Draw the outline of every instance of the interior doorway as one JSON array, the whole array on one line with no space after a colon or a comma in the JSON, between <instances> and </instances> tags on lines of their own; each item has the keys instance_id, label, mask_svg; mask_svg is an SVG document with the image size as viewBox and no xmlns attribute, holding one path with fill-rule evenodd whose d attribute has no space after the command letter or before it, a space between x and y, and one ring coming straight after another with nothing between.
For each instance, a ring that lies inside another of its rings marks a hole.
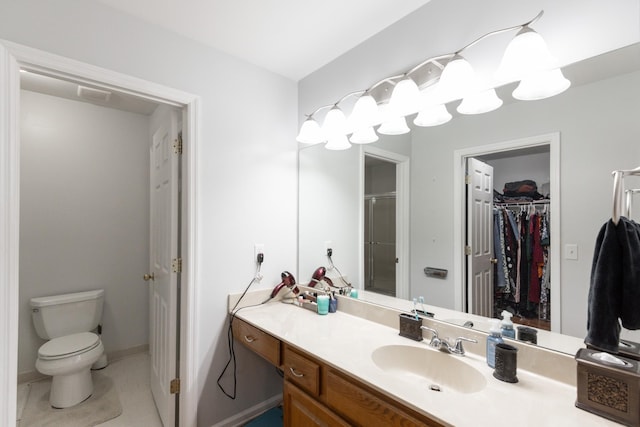
<instances>
[{"instance_id":1,"label":"interior doorway","mask_svg":"<svg viewBox=\"0 0 640 427\"><path fill-rule=\"evenodd\" d=\"M365 155L365 179L364 218L365 290L396 297L396 267L397 263L396 246L396 164L385 160Z\"/></svg>"},{"instance_id":2,"label":"interior doorway","mask_svg":"<svg viewBox=\"0 0 640 427\"><path fill-rule=\"evenodd\" d=\"M362 153L362 186L361 190L362 224L361 256L365 291L366 290L405 299L409 297L409 282L408 278L409 262L409 157L374 147L364 146Z\"/></svg>"},{"instance_id":3,"label":"interior doorway","mask_svg":"<svg viewBox=\"0 0 640 427\"><path fill-rule=\"evenodd\" d=\"M179 371L183 390L176 399L180 404L179 424L195 425L197 397L194 391L195 377L195 326L197 318L195 299L195 250L196 222L195 201L197 137L198 97L156 84L8 42L1 42L0 47L0 85L4 94L0 108L0 120L7 131L0 134L0 161L3 165L0 174L0 194L7 202L0 210L0 229L12 231L2 235L2 244L7 250L2 252L0 263L3 267L0 276L0 284L8 296L1 301L3 314L0 318L1 369L0 386L5 397L4 402L0 407L0 418L8 425L15 424L18 333L18 287L19 219L20 209L19 202L20 188L19 165L20 69L42 74L68 81L73 81L101 89L134 95L145 100L170 105L182 110L183 136L183 154L181 160L184 178L181 183L182 206L180 213L182 220L180 231L182 238L182 298L180 302L180 352Z\"/></svg>"},{"instance_id":4,"label":"interior doorway","mask_svg":"<svg viewBox=\"0 0 640 427\"><path fill-rule=\"evenodd\" d=\"M542 172L547 179L538 179L548 192L549 227L557 237L559 233L559 216L557 211L559 192L559 134L556 133L483 146L474 147L454 152L454 198L456 202L454 208L454 223L459 225L454 228L454 279L458 284L456 288L456 310L468 311L472 300L469 293L472 288L469 256L474 250L467 245L470 240L467 209L468 205L465 174L468 160L473 158L492 163L494 170L494 189L503 187L506 182L510 182L509 173L502 163L519 156L546 153L548 172ZM559 239L556 237L549 242L549 263L553 266L549 272L551 287L549 293L551 303L546 316L551 317L550 328L555 332L560 332L560 270ZM493 234L493 225L491 221L487 232ZM493 239L489 239L490 246L493 254ZM492 309L490 317L496 317L496 313ZM518 174L518 165L514 168Z\"/></svg>"}]
</instances>

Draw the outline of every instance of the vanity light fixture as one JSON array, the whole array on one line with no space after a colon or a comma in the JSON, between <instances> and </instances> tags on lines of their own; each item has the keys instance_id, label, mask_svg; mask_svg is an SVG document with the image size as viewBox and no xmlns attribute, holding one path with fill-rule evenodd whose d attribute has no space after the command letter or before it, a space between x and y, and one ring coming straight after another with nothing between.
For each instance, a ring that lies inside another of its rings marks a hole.
<instances>
[{"instance_id":1,"label":"vanity light fixture","mask_svg":"<svg viewBox=\"0 0 640 427\"><path fill-rule=\"evenodd\" d=\"M503 104L496 94L494 87L519 80L519 84L512 94L515 99L524 100L542 99L559 94L570 86L570 82L563 76L555 58L551 55L542 37L529 27L543 15L544 11L540 11L533 19L523 24L489 32L455 52L430 58L401 74L384 78L365 90L356 91L343 96L338 102L320 107L307 117L302 126L296 140L302 143L311 144L326 142L325 148L336 150L348 149L352 144L364 144L378 141L377 134L396 135L410 132L405 117L418 113L413 122L415 126L436 126L448 122L452 117L445 106L448 102L462 100L456 110L462 114L479 114L493 111ZM519 30L507 47L495 75L495 84L489 84L479 81L470 63L462 56L462 52L488 37L514 30ZM359 96L348 119L339 107L344 100L354 96ZM323 109L329 109L321 127L313 117Z\"/></svg>"}]
</instances>

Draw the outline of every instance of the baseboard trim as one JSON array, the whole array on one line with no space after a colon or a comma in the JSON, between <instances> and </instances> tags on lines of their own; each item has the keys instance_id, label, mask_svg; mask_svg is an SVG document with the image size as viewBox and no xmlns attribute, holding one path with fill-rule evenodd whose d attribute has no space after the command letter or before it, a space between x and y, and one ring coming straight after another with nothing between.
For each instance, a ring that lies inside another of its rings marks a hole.
<instances>
[{"instance_id":1,"label":"baseboard trim","mask_svg":"<svg viewBox=\"0 0 640 427\"><path fill-rule=\"evenodd\" d=\"M114 361L133 355L140 353L148 353L149 347L148 343L141 345L122 350L119 350L107 352L107 357L109 362Z\"/></svg>"},{"instance_id":2,"label":"baseboard trim","mask_svg":"<svg viewBox=\"0 0 640 427\"><path fill-rule=\"evenodd\" d=\"M213 425L212 427L236 427L241 426L253 418L267 411L282 402L282 393L266 400L224 420Z\"/></svg>"}]
</instances>

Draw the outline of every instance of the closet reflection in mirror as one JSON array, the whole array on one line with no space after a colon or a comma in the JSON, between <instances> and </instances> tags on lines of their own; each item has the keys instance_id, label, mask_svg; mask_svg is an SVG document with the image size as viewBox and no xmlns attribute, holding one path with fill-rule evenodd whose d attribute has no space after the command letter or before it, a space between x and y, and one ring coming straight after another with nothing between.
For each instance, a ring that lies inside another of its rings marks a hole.
<instances>
[{"instance_id":1,"label":"closet reflection in mirror","mask_svg":"<svg viewBox=\"0 0 640 427\"><path fill-rule=\"evenodd\" d=\"M551 192L552 215L557 215L557 224L551 226L551 243L554 248L551 272L551 325L553 331L582 338L586 335L586 313L591 263L596 236L601 226L611 215L612 170L631 169L640 164L640 123L637 118L640 107L640 50L637 44L565 67L565 74L572 82L572 87L560 96L538 101L514 101L511 97L512 86L498 91L505 104L500 110L477 116L456 116L447 124L431 128L413 127L410 134L382 137L376 143L337 152L327 150L321 145L300 147L299 158L300 201L299 212L299 273L303 275L326 263L325 244L329 240L333 247L333 262L356 287L364 288L364 153L370 149L409 157L408 168L406 224L402 224L408 237L405 252L399 247L398 262L408 261L397 287L407 289L397 297L410 298L424 296L426 304L466 312L467 296L462 287L464 256L455 251L463 251L463 193L458 187L460 160L470 156L476 148L552 134L558 136L557 166L558 172L557 193ZM424 272L426 266L448 270L446 278L427 277ZM540 188L548 177L546 172L536 179L529 172L520 179L534 179ZM494 187L500 191L505 182L497 182Z\"/></svg>"}]
</instances>

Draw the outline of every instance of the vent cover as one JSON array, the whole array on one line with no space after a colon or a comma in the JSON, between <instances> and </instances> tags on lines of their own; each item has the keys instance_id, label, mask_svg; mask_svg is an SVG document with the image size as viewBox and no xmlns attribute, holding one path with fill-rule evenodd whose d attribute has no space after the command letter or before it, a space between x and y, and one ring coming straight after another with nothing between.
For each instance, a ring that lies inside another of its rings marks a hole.
<instances>
[{"instance_id":1,"label":"vent cover","mask_svg":"<svg viewBox=\"0 0 640 427\"><path fill-rule=\"evenodd\" d=\"M91 101L108 102L110 98L112 93L110 91L93 88L78 85L77 93L78 97Z\"/></svg>"}]
</instances>

